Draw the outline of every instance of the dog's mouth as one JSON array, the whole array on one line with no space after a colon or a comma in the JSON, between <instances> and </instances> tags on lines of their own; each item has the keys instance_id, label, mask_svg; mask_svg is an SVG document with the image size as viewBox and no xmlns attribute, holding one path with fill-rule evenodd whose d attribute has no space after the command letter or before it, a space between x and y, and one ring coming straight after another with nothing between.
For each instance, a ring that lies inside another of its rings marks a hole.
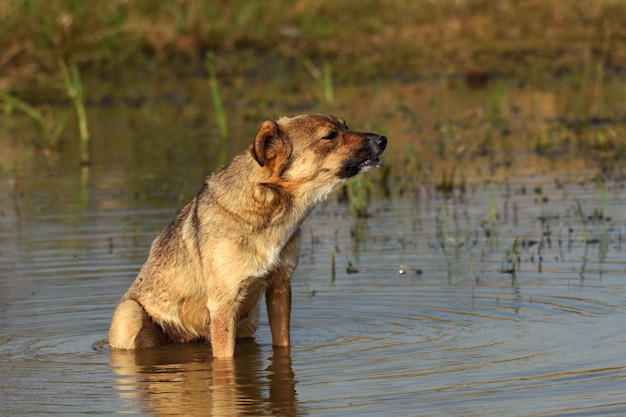
<instances>
[{"instance_id":1,"label":"dog's mouth","mask_svg":"<svg viewBox=\"0 0 626 417\"><path fill-rule=\"evenodd\" d=\"M375 157L360 161L349 161L345 163L337 175L341 178L344 179L352 177L360 173L366 172L380 167L381 166L379 157Z\"/></svg>"},{"instance_id":2,"label":"dog's mouth","mask_svg":"<svg viewBox=\"0 0 626 417\"><path fill-rule=\"evenodd\" d=\"M360 172L364 172L367 171L381 167L380 158L376 157L373 158L365 161L360 164L361 168Z\"/></svg>"}]
</instances>

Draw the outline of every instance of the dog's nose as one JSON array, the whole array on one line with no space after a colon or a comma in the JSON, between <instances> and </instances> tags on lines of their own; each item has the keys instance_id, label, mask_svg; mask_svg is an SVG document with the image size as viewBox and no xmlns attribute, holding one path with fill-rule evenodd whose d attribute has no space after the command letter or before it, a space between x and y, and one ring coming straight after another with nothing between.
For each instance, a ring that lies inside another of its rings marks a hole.
<instances>
[{"instance_id":1,"label":"dog's nose","mask_svg":"<svg viewBox=\"0 0 626 417\"><path fill-rule=\"evenodd\" d=\"M382 152L385 148L387 143L387 139L385 136L374 134L370 134L369 133L368 138L372 144L378 151L382 153Z\"/></svg>"},{"instance_id":2,"label":"dog's nose","mask_svg":"<svg viewBox=\"0 0 626 417\"><path fill-rule=\"evenodd\" d=\"M387 139L386 136L378 136L378 138L374 140L375 145L381 148L381 150L385 149L387 143Z\"/></svg>"}]
</instances>

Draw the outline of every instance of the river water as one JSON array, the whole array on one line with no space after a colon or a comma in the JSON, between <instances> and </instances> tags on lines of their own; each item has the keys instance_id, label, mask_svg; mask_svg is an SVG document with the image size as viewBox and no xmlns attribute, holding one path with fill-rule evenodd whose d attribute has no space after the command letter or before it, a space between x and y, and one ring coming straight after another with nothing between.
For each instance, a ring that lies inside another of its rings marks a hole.
<instances>
[{"instance_id":1,"label":"river water","mask_svg":"<svg viewBox=\"0 0 626 417\"><path fill-rule=\"evenodd\" d=\"M93 165L79 168L71 135L51 151L32 143L32 133L19 115L1 131L2 166L0 186L0 415L83 415L88 414L195 415L557 416L626 415L626 256L622 237L626 230L624 182L612 179L598 180L594 168L576 161L540 163L531 155L516 153L512 169L489 171L490 161L477 168L463 159L467 182L449 194L408 174L390 179L391 193L375 187L365 216L357 217L336 194L318 207L304 224L302 258L293 280L292 350L273 350L265 316L254 340L238 344L235 361L213 361L208 345L174 345L143 352L110 352L106 338L112 311L146 258L150 242L200 186L204 176L218 165L217 151L205 99L194 101L194 87L181 95L160 95L157 102L133 106L122 100L90 107ZM348 112L350 127L379 131L390 137L386 164L402 164L408 144L427 151L434 121L401 116L388 105L394 95L383 89L372 92L379 100L370 114L365 103L373 99L361 90L342 93L331 111ZM401 85L396 96L417 113L430 111L445 120L452 114L462 119L472 100L484 103L484 94L460 88L442 91L438 84ZM230 98L231 153L245 148L261 119L294 112L289 101L268 105L268 115L233 110L247 104ZM560 115L552 99L541 99L541 121ZM421 165L452 167L456 162L421 154ZM463 153L463 137L455 133L444 145ZM314 99L296 111L317 111L319 105ZM509 99L528 102L525 90ZM449 106L432 106L434 94Z\"/></svg>"}]
</instances>

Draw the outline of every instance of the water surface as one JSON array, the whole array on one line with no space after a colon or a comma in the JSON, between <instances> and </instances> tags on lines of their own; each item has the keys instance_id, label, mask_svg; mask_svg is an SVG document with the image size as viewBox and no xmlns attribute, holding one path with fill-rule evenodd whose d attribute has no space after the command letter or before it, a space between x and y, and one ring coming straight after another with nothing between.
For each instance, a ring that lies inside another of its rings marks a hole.
<instances>
[{"instance_id":1,"label":"water surface","mask_svg":"<svg viewBox=\"0 0 626 417\"><path fill-rule=\"evenodd\" d=\"M624 415L626 411L626 360L623 355L626 338L626 265L622 238L626 224L622 181L608 179L598 184L592 167L571 163L538 165L531 155L517 155L515 175L499 169L493 176L485 164L473 168L463 160L468 178L466 188L447 195L417 177L390 179L391 196L376 186L366 217L356 217L336 194L320 206L304 224L302 260L293 279L292 350L274 350L265 317L254 341L238 344L235 361L212 361L208 345L174 345L139 353L110 351L105 341L112 311L145 260L150 243L218 163L208 121L187 126L176 117L201 111L165 98L145 109L120 106L90 108L95 132L92 167L80 170L71 152L49 154L16 139L22 130L19 124L4 130L0 197L0 414L43 415L123 414L140 415L280 415L559 416ZM398 121L385 128L391 142L387 163L401 164L407 143L437 131L430 120L394 116ZM480 92L445 90L440 97L457 99L439 117L445 119L485 99ZM422 91L422 96L398 96L417 113L426 115L436 85L401 86L405 92ZM257 121L233 128L232 150L244 149ZM367 110L355 105L351 125L367 119ZM458 150L465 138L455 134L444 144ZM388 125L380 112L366 129ZM428 149L428 141L415 140L415 148ZM351 97L372 98L359 89ZM549 107L541 123L556 115ZM334 279L330 259L331 251L336 261ZM442 164L424 156L421 163ZM383 93L381 107L391 99Z\"/></svg>"}]
</instances>

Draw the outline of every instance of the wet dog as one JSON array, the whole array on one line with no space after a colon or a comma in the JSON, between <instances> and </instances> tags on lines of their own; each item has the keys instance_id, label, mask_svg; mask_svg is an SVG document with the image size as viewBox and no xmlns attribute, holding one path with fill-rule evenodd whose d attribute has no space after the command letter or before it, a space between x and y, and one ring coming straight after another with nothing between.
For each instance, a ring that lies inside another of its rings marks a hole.
<instances>
[{"instance_id":1,"label":"wet dog","mask_svg":"<svg viewBox=\"0 0 626 417\"><path fill-rule=\"evenodd\" d=\"M169 343L210 340L214 357L233 357L236 338L252 337L259 323L260 298L265 295L273 346L288 347L290 342L291 277L298 262L301 238L300 225L316 204L346 179L376 167L387 143L386 137L372 133L352 132L344 121L328 115L316 114L282 118L262 123L250 148L209 176L195 198L180 211L170 225L159 234L152 244L147 261L115 310L109 334L109 346L115 349L142 349Z\"/></svg>"}]
</instances>

